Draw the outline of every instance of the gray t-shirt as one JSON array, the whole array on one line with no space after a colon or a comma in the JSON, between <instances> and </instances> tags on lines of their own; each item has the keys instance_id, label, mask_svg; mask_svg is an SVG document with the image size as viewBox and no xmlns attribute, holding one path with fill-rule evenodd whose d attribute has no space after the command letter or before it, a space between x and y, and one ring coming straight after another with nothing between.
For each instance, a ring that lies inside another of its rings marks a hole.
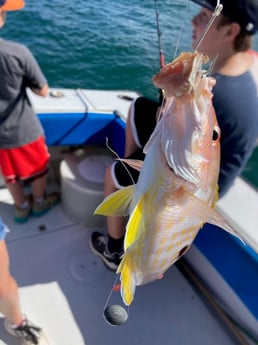
<instances>
[{"instance_id":1,"label":"gray t-shirt","mask_svg":"<svg viewBox=\"0 0 258 345\"><path fill-rule=\"evenodd\" d=\"M33 88L40 88L47 82L38 64L32 54L26 46L6 40L0 39L0 148L6 148L17 147L32 142L44 133L38 117L36 116L27 96L26 91L26 87Z\"/></svg>"}]
</instances>

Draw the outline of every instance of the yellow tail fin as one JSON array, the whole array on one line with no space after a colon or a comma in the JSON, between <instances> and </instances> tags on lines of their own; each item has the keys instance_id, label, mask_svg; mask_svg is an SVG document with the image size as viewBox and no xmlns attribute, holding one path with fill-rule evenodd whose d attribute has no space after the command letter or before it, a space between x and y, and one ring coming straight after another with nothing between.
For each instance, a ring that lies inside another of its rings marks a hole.
<instances>
[{"instance_id":1,"label":"yellow tail fin","mask_svg":"<svg viewBox=\"0 0 258 345\"><path fill-rule=\"evenodd\" d=\"M118 268L117 273L120 273L121 289L121 295L125 304L126 305L130 305L133 300L136 286L134 277L133 272L133 263L132 256L130 252L126 252Z\"/></svg>"}]
</instances>

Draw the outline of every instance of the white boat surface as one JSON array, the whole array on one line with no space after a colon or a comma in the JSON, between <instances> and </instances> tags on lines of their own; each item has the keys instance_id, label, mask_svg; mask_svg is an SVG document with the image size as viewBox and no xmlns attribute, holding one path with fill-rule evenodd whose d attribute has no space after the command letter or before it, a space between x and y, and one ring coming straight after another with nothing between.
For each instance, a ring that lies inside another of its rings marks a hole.
<instances>
[{"instance_id":1,"label":"white boat surface","mask_svg":"<svg viewBox=\"0 0 258 345\"><path fill-rule=\"evenodd\" d=\"M149 344L204 345L256 344L255 336L258 340L258 320L195 244L190 249L181 265L173 265L166 273L163 279L137 288L135 298L130 308L128 321L121 326L113 327L106 323L103 317L103 310L107 304L122 304L120 293L112 290L117 275L105 268L100 258L92 253L88 243L92 231L106 231L104 217L94 219L87 210L95 207L96 200L102 196L105 162L100 163L92 158L99 150L103 150L108 158L109 152L106 147L106 135L119 155L123 155L123 144L120 134L115 132L118 126L124 126L130 103L139 94L129 91L51 89L50 95L45 99L29 93L30 100L44 126L52 158L52 164L48 176L48 190L61 190L62 202L41 218L31 218L23 225L15 223L13 219L13 201L3 182L0 191L0 215L11 230L6 239L11 261L11 271L16 279L20 288L22 310L36 323L43 327L52 345L107 345L121 342L125 345ZM256 260L254 252L258 247L258 229L257 216L258 198L257 191L239 178L228 194L219 202L218 209L232 225L238 228ZM77 184L79 179L69 162L82 162L85 154L89 154L87 173L91 178L89 184L90 188ZM18 345L19 341L5 333L2 320L0 324L0 345ZM196 275L197 283L183 268L186 262ZM238 323L231 323L224 310ZM88 204L82 204L81 199L88 196ZM83 219L84 208L87 217ZM245 335L251 333L251 338Z\"/></svg>"}]
</instances>

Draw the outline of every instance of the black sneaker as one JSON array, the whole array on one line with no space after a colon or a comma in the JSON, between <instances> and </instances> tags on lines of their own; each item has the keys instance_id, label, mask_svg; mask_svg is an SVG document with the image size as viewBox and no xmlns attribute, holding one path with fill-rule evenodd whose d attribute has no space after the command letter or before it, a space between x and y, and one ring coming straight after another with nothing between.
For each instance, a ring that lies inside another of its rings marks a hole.
<instances>
[{"instance_id":1,"label":"black sneaker","mask_svg":"<svg viewBox=\"0 0 258 345\"><path fill-rule=\"evenodd\" d=\"M16 337L20 338L21 340L22 345L49 345L49 343L41 328L40 328L36 326L31 322L26 319L26 320L23 325L16 328L14 328L8 323L6 319L5 318L4 325L7 332Z\"/></svg>"},{"instance_id":2,"label":"black sneaker","mask_svg":"<svg viewBox=\"0 0 258 345\"><path fill-rule=\"evenodd\" d=\"M98 232L93 232L90 238L89 244L93 252L102 258L103 261L108 268L113 271L116 271L121 261L121 257L122 253L115 253L117 252L111 253L109 252L107 244L108 240L108 237Z\"/></svg>"}]
</instances>

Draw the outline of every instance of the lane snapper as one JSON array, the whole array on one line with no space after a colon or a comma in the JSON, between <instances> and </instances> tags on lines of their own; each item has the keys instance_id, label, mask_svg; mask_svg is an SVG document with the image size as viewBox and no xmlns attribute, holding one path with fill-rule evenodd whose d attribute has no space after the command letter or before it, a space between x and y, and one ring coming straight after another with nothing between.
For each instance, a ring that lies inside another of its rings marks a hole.
<instances>
[{"instance_id":1,"label":"lane snapper","mask_svg":"<svg viewBox=\"0 0 258 345\"><path fill-rule=\"evenodd\" d=\"M192 53L185 52L172 62L168 64L157 74L152 78L155 86L164 90L165 94L165 104L162 108L162 116L144 149L146 156L144 162L123 160L140 170L138 182L134 185L126 187L106 197L96 210L96 214L124 216L130 216L127 223L124 244L124 254L117 271L120 275L121 285L121 295L125 304L130 305L133 300L136 286L145 284L160 278L166 270L188 250L201 227L207 222L217 225L237 236L235 232L214 209L218 196L218 189L217 185L220 160L220 132L212 102L212 88L215 84L215 80L207 75L201 66L208 61L207 55L196 52Z\"/></svg>"}]
</instances>

